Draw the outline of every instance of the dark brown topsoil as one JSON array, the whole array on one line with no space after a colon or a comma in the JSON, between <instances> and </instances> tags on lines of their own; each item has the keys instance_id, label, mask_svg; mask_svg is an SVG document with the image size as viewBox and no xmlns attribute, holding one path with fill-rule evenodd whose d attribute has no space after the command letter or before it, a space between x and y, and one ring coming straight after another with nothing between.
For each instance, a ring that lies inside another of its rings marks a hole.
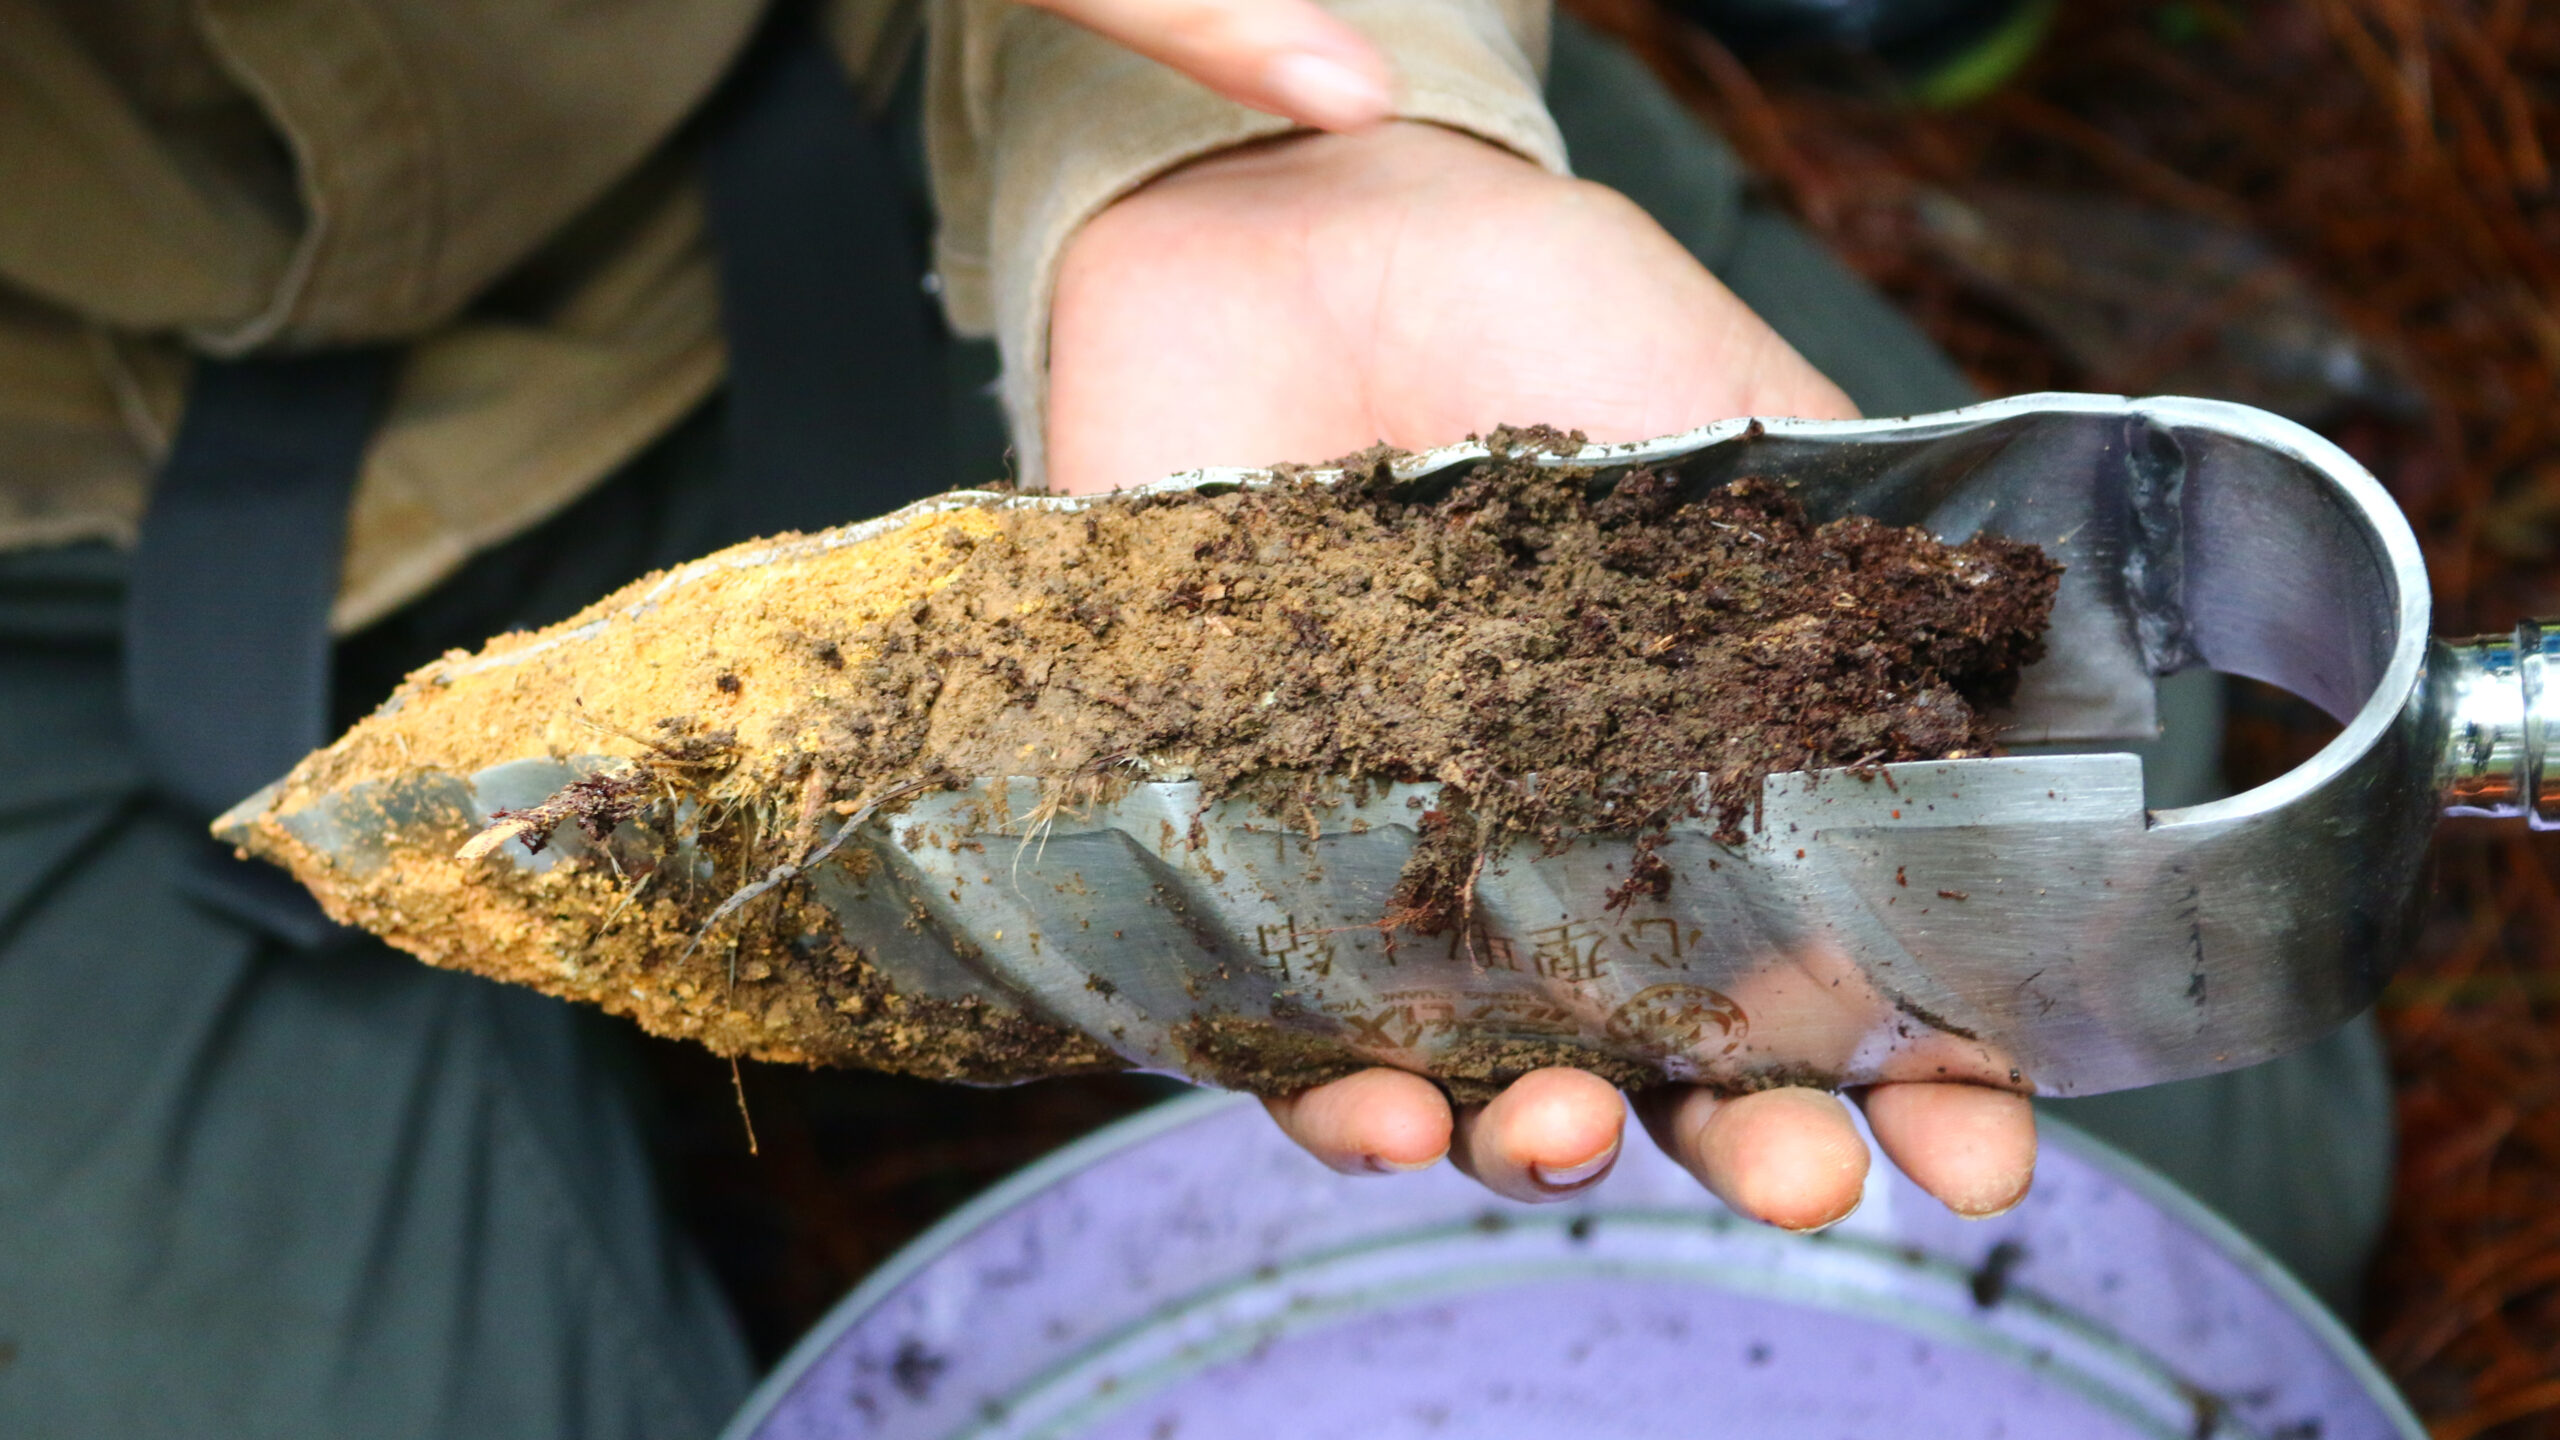
<instances>
[{"instance_id":1,"label":"dark brown topsoil","mask_svg":"<svg viewBox=\"0 0 2560 1440\"><path fill-rule=\"evenodd\" d=\"M1445 786L1383 923L1433 933L1461 920L1483 855L1516 839L1554 844L1581 830L1653 835L1692 808L1701 771L1718 833L1739 841L1764 773L1981 754L1996 735L1982 711L2038 653L2060 570L2033 547L1991 538L1954 545L1854 516L1815 527L1780 486L1752 479L1685 506L1665 479L1639 469L1606 486L1585 474L1494 462L1431 495L1407 493L1375 454L1343 481L1104 499L1075 510L987 503L927 514L858 544L800 548L784 561L711 557L674 584L646 578L557 627L419 672L383 710L295 771L282 803L424 768L460 775L531 755L621 757L494 831L411 837L399 863L356 874L268 823L249 845L292 866L332 911L428 959L590 1001L722 1052L994 1081L1119 1063L1092 1040L1042 1021L904 995L790 874L857 808L951 778L1037 776L1062 805L1105 797L1130 780L1183 774L1295 818L1351 782L1439 780ZM576 822L587 854L538 873L490 857L499 844L535 847ZM717 874L659 864L680 812ZM721 941L697 946L715 909L779 870ZM1677 883L1653 861L1633 866L1618 900Z\"/></svg>"},{"instance_id":2,"label":"dark brown topsoil","mask_svg":"<svg viewBox=\"0 0 2560 1440\"><path fill-rule=\"evenodd\" d=\"M1104 783L1133 760L1188 769L1210 794L1250 789L1280 809L1324 779L1434 780L1447 785L1399 896L1396 920L1431 934L1457 918L1477 856L1523 833L1550 844L1585 829L1654 831L1691 807L1695 774L1709 773L1718 838L1737 842L1764 773L1983 754L1997 731L1979 707L2013 689L2020 665L2038 656L2060 569L2033 546L1992 538L1954 545L1857 516L1814 527L1780 486L1751 479L1684 506L1667 480L1639 469L1597 495L1589 477L1516 464L1489 466L1431 500L1401 499L1380 454L1361 480L1108 503L1074 516L1040 516L972 549L948 589L859 638L876 656L825 746L841 775L1025 773ZM1638 866L1627 891L1667 885L1659 863Z\"/></svg>"}]
</instances>

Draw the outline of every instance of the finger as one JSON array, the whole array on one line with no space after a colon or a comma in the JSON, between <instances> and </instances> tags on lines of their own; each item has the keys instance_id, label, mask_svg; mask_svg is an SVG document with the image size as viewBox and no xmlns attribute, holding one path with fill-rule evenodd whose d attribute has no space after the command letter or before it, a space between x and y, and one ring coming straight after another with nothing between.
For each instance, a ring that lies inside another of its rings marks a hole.
<instances>
[{"instance_id":1,"label":"finger","mask_svg":"<svg viewBox=\"0 0 2560 1440\"><path fill-rule=\"evenodd\" d=\"M1621 1144L1626 1105L1614 1085L1585 1071L1551 1067L1520 1077L1486 1105L1460 1107L1451 1155L1454 1163L1499 1195L1536 1204L1565 1198L1598 1182L1615 1163Z\"/></svg>"},{"instance_id":2,"label":"finger","mask_svg":"<svg viewBox=\"0 0 2560 1440\"><path fill-rule=\"evenodd\" d=\"M1982 1086L1932 1083L1903 1083L1872 1086L1859 1098L1878 1144L1903 1174L1962 1217L1985 1218L2007 1212L2025 1198L2032 1183L2037 1146L2033 1109L2025 1097Z\"/></svg>"},{"instance_id":3,"label":"finger","mask_svg":"<svg viewBox=\"0 0 2560 1440\"><path fill-rule=\"evenodd\" d=\"M1836 1223L1858 1208L1869 1164L1867 1149L1843 1103L1829 1093L1801 1087L1779 1088L1729 1099L1696 1087L1672 1087L1639 1096L1636 1107L1659 1146L1714 1194L1739 1213L1785 1229L1806 1231Z\"/></svg>"},{"instance_id":4,"label":"finger","mask_svg":"<svg viewBox=\"0 0 2560 1440\"><path fill-rule=\"evenodd\" d=\"M1362 34L1309 0L1027 0L1174 69L1232 100L1322 130L1355 131L1386 121L1393 111L1393 73L1387 61Z\"/></svg>"},{"instance_id":5,"label":"finger","mask_svg":"<svg viewBox=\"0 0 2560 1440\"><path fill-rule=\"evenodd\" d=\"M1335 1171L1353 1175L1399 1173L1428 1168L1448 1153L1453 1123L1446 1097L1429 1080L1400 1070L1374 1068L1289 1096L1265 1099L1266 1109L1288 1137Z\"/></svg>"}]
</instances>

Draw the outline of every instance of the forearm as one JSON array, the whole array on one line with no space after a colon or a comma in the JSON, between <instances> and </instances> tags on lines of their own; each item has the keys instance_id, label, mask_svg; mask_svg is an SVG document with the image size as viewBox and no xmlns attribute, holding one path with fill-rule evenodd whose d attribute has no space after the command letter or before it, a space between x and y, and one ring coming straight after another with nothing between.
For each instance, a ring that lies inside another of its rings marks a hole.
<instances>
[{"instance_id":1,"label":"forearm","mask_svg":"<svg viewBox=\"0 0 2560 1440\"><path fill-rule=\"evenodd\" d=\"M1051 307L1066 246L1095 215L1155 178L1201 158L1297 131L1298 122L1249 107L1059 17L996 0L951 0L935 12L927 131L942 221L936 251L948 313L963 332L995 334L1005 354L1004 390L1026 481L1044 478ZM1394 114L1458 129L1560 172L1565 158L1538 91L1548 23L1544 0L1335 0L1326 10L1374 44L1395 70Z\"/></svg>"}]
</instances>

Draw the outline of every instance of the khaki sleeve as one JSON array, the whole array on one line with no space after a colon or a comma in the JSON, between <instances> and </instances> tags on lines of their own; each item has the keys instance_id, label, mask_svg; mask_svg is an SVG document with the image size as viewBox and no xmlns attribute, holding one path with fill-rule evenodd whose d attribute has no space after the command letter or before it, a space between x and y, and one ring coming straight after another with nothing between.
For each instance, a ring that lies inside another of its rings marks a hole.
<instances>
[{"instance_id":1,"label":"khaki sleeve","mask_svg":"<svg viewBox=\"0 0 2560 1440\"><path fill-rule=\"evenodd\" d=\"M961 333L996 336L1004 359L1003 391L1025 486L1042 484L1049 308L1060 253L1077 228L1111 202L1171 168L1216 151L1297 129L1292 122L1227 101L1180 74L1050 14L1006 0L935 0L930 23L927 142L940 220L935 256L946 313ZM1547 0L1322 0L1328 9L1368 35L1393 62L1399 77L1398 115L1470 132L1562 174L1564 147L1540 95L1550 23Z\"/></svg>"}]
</instances>

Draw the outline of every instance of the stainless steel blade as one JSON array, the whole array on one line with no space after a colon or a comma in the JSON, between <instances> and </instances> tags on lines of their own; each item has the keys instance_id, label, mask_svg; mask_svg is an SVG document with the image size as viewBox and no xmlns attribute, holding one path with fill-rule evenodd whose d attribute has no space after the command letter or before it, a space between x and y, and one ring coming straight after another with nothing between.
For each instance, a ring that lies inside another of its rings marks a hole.
<instances>
[{"instance_id":1,"label":"stainless steel blade","mask_svg":"<svg viewBox=\"0 0 2560 1440\"><path fill-rule=\"evenodd\" d=\"M2197 400L2040 394L1912 420L1731 422L1680 436L1547 459L1603 472L1650 464L1702 491L1748 474L1780 479L1817 518L1854 510L1958 540L1987 532L2037 542L2066 564L2046 659L2027 672L2008 719L2018 742L2122 743L2156 734L2153 677L2199 667L2265 680L2320 704L2345 727L2314 759L2270 784L2210 805L2146 812L2139 760L2124 754L2035 755L1771 776L1746 842L1719 846L1703 823L1676 823L1660 853L1676 877L1666 897L1609 904L1633 857L1623 835L1493 857L1464 931L1429 938L1382 927L1386 901L1437 787L1378 787L1284 820L1162 774L1109 806L1034 822L1036 786L1002 778L919 799L868 826L811 878L815 896L904 988L1063 1023L1150 1069L1190 1066L1185 1027L1212 1015L1428 1072L1457 1045L1549 1041L1647 1063L1668 1077L1743 1086L1950 1078L2065 1095L2140 1085L2245 1065L2309 1042L2368 1006L2408 946L2424 852L2442 809L2549 816L2560 811L2560 775L2543 776L2542 632L2452 646L2430 642L2427 580L2413 535L2376 481L2328 441L2263 411ZM278 822L348 867L383 864L402 814L487 817L579 774L579 757L534 756L475 776L418 776L410 793L327 796L287 816L254 798L224 823ZM1472 443L1401 459L1396 471L1423 488L1488 458ZM774 565L875 532L892 517L727 561ZM1164 486L1257 484L1257 472L1204 470ZM930 503L1074 507L1076 500L987 495Z\"/></svg>"}]
</instances>

